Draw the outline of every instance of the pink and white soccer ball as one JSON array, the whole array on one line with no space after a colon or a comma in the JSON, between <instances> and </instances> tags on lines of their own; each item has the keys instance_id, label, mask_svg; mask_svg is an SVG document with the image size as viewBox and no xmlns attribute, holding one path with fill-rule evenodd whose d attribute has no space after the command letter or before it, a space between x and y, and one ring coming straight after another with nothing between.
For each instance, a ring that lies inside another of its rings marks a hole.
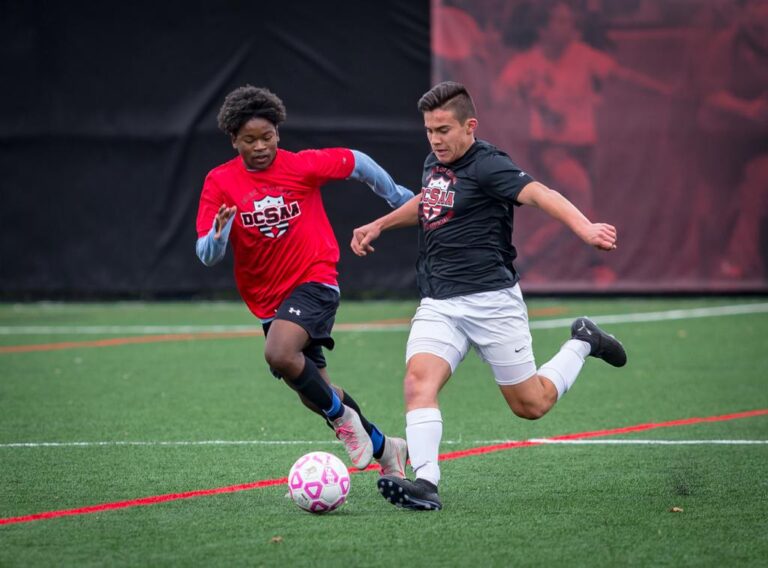
<instances>
[{"instance_id":1,"label":"pink and white soccer ball","mask_svg":"<svg viewBox=\"0 0 768 568\"><path fill-rule=\"evenodd\" d=\"M289 472L288 480L289 494L296 505L302 509L312 513L320 514L332 511L340 507L346 500L350 487L350 478L349 473L344 463L334 455L326 452L319 451L306 454L296 461Z\"/></svg>"}]
</instances>

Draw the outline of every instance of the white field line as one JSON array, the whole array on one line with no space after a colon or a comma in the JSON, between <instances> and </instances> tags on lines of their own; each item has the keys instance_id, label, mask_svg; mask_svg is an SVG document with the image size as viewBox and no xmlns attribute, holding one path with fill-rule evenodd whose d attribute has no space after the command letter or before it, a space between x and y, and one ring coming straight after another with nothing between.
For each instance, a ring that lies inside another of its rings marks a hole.
<instances>
[{"instance_id":1,"label":"white field line","mask_svg":"<svg viewBox=\"0 0 768 568\"><path fill-rule=\"evenodd\" d=\"M140 335L202 333L230 333L234 332L253 333L261 333L261 327L252 325L182 325L178 326L158 325L125 325L75 326L11 325L0 327L0 335L42 335L65 334L77 335L130 334ZM768 313L768 303L753 303L702 308L677 309L664 311L596 316L592 319L600 324L611 324L651 322L762 313ZM407 331L410 326L406 324L367 323L348 323L335 325L334 332L396 332ZM550 329L570 326L574 318L535 320L530 322L530 329Z\"/></svg>"},{"instance_id":2,"label":"white field line","mask_svg":"<svg viewBox=\"0 0 768 568\"><path fill-rule=\"evenodd\" d=\"M9 443L0 444L0 449L7 448L45 448L54 447L61 448L134 446L153 447L206 446L288 446L299 445L314 446L339 445L339 441L283 440L205 440L201 441L102 441L88 442L84 441L76 442L31 442ZM560 445L763 445L768 444L768 440L720 440L716 439L684 440L622 439L615 439L561 440L545 438L533 438L525 441L537 444ZM445 440L440 443L446 445L467 445L476 446L523 442L514 440Z\"/></svg>"}]
</instances>

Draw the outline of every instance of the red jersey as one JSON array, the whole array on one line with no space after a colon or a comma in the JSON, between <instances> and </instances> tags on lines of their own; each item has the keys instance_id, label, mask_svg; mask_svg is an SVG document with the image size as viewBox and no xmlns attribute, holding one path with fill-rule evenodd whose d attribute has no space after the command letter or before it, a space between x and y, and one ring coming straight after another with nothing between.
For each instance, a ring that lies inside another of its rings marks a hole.
<instances>
[{"instance_id":1,"label":"red jersey","mask_svg":"<svg viewBox=\"0 0 768 568\"><path fill-rule=\"evenodd\" d=\"M309 282L337 285L337 265L339 258L339 248L321 199L320 188L326 181L345 179L352 174L355 162L351 150L340 148L294 152L278 149L273 163L263 171L248 171L239 156L210 171L205 180L200 200L197 221L198 238L209 234L220 205L236 206L237 210L229 238L234 254L234 270L236 283L241 296L252 312L261 319L274 317L277 308L298 285Z\"/></svg>"}]
</instances>

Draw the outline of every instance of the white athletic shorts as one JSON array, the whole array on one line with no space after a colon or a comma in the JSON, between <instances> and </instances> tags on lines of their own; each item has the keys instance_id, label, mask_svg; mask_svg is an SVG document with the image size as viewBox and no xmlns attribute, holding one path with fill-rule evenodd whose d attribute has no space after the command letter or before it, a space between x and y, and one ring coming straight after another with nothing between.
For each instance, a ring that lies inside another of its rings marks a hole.
<instances>
[{"instance_id":1,"label":"white athletic shorts","mask_svg":"<svg viewBox=\"0 0 768 568\"><path fill-rule=\"evenodd\" d=\"M521 383L535 374L536 369L526 307L519 285L506 289L472 294L441 300L429 298L423 298L411 323L411 328L406 351L406 363L414 354L427 353L435 355L448 362L453 373L472 345L483 360L492 368L496 382L500 385L511 385Z\"/></svg>"}]
</instances>

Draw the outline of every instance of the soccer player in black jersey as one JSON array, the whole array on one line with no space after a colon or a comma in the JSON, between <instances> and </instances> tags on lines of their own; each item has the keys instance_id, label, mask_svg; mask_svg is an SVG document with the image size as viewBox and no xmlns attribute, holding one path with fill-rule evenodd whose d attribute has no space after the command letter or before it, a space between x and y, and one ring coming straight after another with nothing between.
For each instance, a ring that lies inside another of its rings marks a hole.
<instances>
[{"instance_id":1,"label":"soccer player in black jersey","mask_svg":"<svg viewBox=\"0 0 768 568\"><path fill-rule=\"evenodd\" d=\"M511 240L515 206L535 206L564 224L587 244L601 251L611 251L617 248L617 231L611 224L591 222L582 212L558 192L538 182L517 166L504 152L474 136L478 122L472 99L463 84L443 81L425 94L418 102L432 151L425 161L421 194L391 213L355 230L350 247L361 257L374 250L371 244L384 230L420 224L417 278L421 300L412 324L406 351L407 368L404 380L407 442L415 480L383 476L378 483L380 492L394 505L417 510L438 510L443 507L436 488L441 477L437 459L443 429L437 396L471 346L491 368L499 388L512 411L522 418L537 419L545 415L575 381L588 355L597 357L618 368L626 363L626 354L621 343L584 316L573 321L570 338L548 362L536 369L526 309L513 262L517 254Z\"/></svg>"}]
</instances>

